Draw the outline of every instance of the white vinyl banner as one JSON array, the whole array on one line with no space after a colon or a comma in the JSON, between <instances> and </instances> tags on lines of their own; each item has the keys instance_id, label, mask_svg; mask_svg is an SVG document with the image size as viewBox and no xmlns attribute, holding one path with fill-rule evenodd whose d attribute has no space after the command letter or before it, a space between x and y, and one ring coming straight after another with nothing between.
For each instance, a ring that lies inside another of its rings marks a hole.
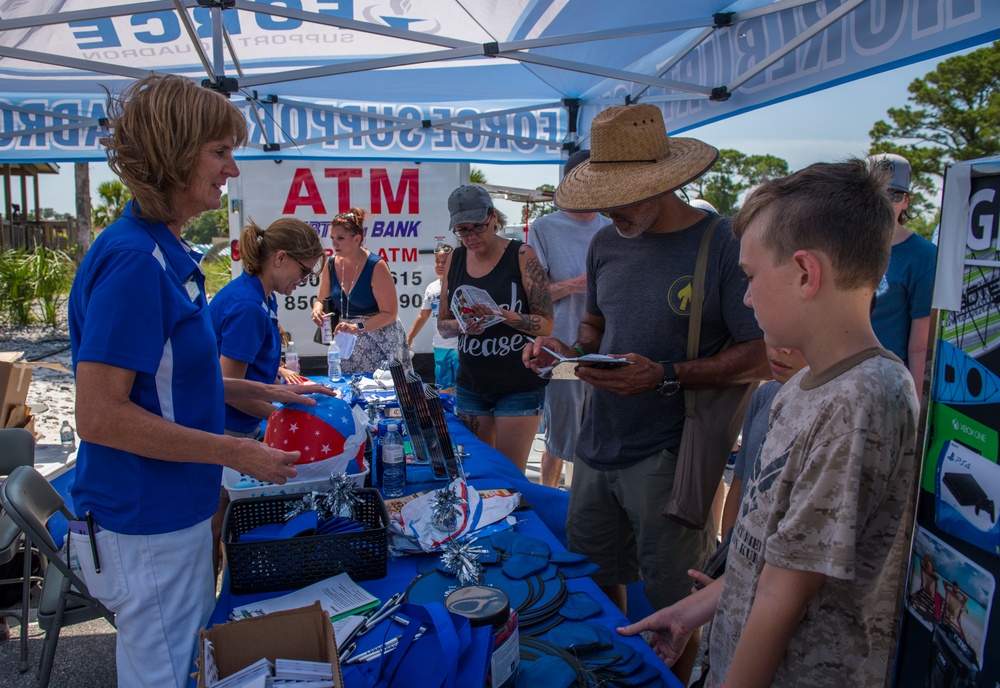
<instances>
[{"instance_id":1,"label":"white vinyl banner","mask_svg":"<svg viewBox=\"0 0 1000 688\"><path fill-rule=\"evenodd\" d=\"M241 176L229 181L230 236L234 243L233 274L243 271L236 243L242 227L251 219L262 228L284 215L299 218L316 229L328 257L333 253L329 232L332 216L358 206L367 211L365 247L387 260L395 281L400 318L407 332L419 313L427 286L435 280L433 248L440 242L457 244L448 227L447 199L450 192L468 178L468 166L460 163L432 163L282 160L240 162ZM299 287L291 296L278 296L279 322L291 334L300 356L325 356L325 346L313 342L316 329L310 318L311 305L317 297L319 277L311 277L306 285ZM430 353L435 322L429 320L413 343L415 353Z\"/></svg>"}]
</instances>

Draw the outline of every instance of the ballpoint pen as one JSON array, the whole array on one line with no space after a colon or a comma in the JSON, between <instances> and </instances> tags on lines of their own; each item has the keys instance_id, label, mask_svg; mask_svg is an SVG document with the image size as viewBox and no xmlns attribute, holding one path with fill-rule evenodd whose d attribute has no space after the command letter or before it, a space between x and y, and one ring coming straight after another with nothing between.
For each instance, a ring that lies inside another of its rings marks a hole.
<instances>
[{"instance_id":1,"label":"ballpoint pen","mask_svg":"<svg viewBox=\"0 0 1000 688\"><path fill-rule=\"evenodd\" d=\"M392 615L398 610L402 603L397 602L390 607L384 609L367 621L366 621L362 630L358 632L358 636L363 635L377 625L382 621Z\"/></svg>"},{"instance_id":2,"label":"ballpoint pen","mask_svg":"<svg viewBox=\"0 0 1000 688\"><path fill-rule=\"evenodd\" d=\"M95 523L91 511L87 510L85 513L85 518L88 528L89 538L95 569L95 573L99 574L101 573L101 569L95 537Z\"/></svg>"}]
</instances>

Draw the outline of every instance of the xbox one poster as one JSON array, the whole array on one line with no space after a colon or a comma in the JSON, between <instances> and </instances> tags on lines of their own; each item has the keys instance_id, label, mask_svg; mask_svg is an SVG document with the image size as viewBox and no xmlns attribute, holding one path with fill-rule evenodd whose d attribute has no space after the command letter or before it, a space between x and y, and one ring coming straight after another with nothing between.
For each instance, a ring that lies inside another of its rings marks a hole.
<instances>
[{"instance_id":1,"label":"xbox one poster","mask_svg":"<svg viewBox=\"0 0 1000 688\"><path fill-rule=\"evenodd\" d=\"M998 242L1000 210L1000 159L962 163L948 169L944 204L956 203L956 195L947 188L963 179L960 222L948 222L956 208L943 208L939 242L962 242L961 307L938 312L923 464L917 495L916 522L902 604L900 635L892 683L897 688L990 687L1000 685L1000 622L994 602L997 576L1000 571L1000 469L997 452L1000 435L1000 246ZM947 279L942 263L943 252L939 246L937 280Z\"/></svg>"}]
</instances>

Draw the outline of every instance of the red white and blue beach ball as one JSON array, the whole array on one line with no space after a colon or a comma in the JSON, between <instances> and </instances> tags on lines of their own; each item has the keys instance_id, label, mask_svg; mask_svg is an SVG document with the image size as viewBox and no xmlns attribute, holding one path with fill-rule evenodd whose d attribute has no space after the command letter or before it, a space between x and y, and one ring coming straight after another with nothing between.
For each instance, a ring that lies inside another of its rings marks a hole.
<instances>
[{"instance_id":1,"label":"red white and blue beach ball","mask_svg":"<svg viewBox=\"0 0 1000 688\"><path fill-rule=\"evenodd\" d=\"M363 462L364 436L363 428L359 428L349 404L342 399L324 396L317 398L318 403L314 406L287 404L273 412L268 420L264 441L270 447L287 451L298 451L302 454L295 464L304 465L341 457L345 466L350 458L355 458L360 468Z\"/></svg>"}]
</instances>

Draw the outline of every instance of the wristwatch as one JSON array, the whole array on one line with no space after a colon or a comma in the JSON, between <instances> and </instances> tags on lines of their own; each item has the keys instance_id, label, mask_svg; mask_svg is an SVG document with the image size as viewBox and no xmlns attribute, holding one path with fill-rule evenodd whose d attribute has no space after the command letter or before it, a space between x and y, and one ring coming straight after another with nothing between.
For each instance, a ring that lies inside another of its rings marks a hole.
<instances>
[{"instance_id":1,"label":"wristwatch","mask_svg":"<svg viewBox=\"0 0 1000 688\"><path fill-rule=\"evenodd\" d=\"M659 361L664 370L664 376L658 388L658 392L664 396L670 396L681 390L681 384L677 377L673 363L668 361Z\"/></svg>"},{"instance_id":2,"label":"wristwatch","mask_svg":"<svg viewBox=\"0 0 1000 688\"><path fill-rule=\"evenodd\" d=\"M365 329L365 324L363 320L359 320L356 324L357 329L360 331L364 331Z\"/></svg>"}]
</instances>

